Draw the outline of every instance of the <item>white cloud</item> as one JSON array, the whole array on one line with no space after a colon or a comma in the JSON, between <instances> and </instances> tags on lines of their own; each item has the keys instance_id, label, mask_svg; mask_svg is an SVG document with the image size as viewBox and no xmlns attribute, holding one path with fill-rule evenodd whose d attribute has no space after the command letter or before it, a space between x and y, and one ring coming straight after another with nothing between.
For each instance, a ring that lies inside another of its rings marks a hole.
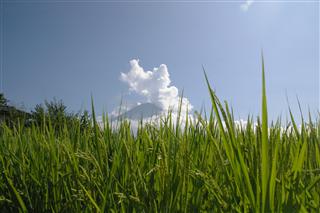
<instances>
[{"instance_id":1,"label":"white cloud","mask_svg":"<svg viewBox=\"0 0 320 213\"><path fill-rule=\"evenodd\" d=\"M171 110L176 113L181 99L177 87L170 85L171 83L170 77L167 66L165 64L161 64L160 66L155 68L151 71L145 71L139 64L139 60L130 60L131 67L128 73L121 73L120 80L128 84L130 92L134 92L143 97L146 98L147 102L150 102L157 105L165 111ZM186 114L187 110L191 111L193 107L190 102L187 98L182 98L182 104L181 111L182 115Z\"/></svg>"},{"instance_id":2,"label":"white cloud","mask_svg":"<svg viewBox=\"0 0 320 213\"><path fill-rule=\"evenodd\" d=\"M246 10L247 12L249 8L254 2L254 0L246 0L245 3L241 4L241 9L246 12Z\"/></svg>"},{"instance_id":3,"label":"white cloud","mask_svg":"<svg viewBox=\"0 0 320 213\"><path fill-rule=\"evenodd\" d=\"M113 109L114 110L110 113L109 114L108 116L111 118L113 118L117 117L123 113L124 113L132 108L133 107L130 103L129 106L127 103L125 104L120 105Z\"/></svg>"}]
</instances>

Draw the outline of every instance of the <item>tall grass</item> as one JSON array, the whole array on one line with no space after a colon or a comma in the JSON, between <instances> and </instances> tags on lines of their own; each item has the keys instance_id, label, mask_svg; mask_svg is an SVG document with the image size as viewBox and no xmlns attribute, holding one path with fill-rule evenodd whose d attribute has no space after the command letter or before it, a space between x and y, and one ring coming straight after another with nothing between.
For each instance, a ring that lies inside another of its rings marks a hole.
<instances>
[{"instance_id":1,"label":"tall grass","mask_svg":"<svg viewBox=\"0 0 320 213\"><path fill-rule=\"evenodd\" d=\"M184 126L174 125L170 112L158 126L150 124L140 125L136 134L131 131L130 122L121 121L117 129L113 128L106 115L102 129L98 126L93 109L93 125L81 129L80 122L74 121L71 127L66 124L57 132L52 125L26 127L19 125L13 128L2 126L0 140L0 212L81 212L203 212L319 212L320 206L320 121L309 118L308 122L303 121L300 130L292 115L290 124L282 124L280 120L268 126L266 90L264 71L264 65L262 62L262 118L258 117L256 121L249 117L246 125L237 125L227 103L221 103L212 89L205 74L212 105L212 112L207 120L200 115L194 120L187 120Z\"/></svg>"}]
</instances>

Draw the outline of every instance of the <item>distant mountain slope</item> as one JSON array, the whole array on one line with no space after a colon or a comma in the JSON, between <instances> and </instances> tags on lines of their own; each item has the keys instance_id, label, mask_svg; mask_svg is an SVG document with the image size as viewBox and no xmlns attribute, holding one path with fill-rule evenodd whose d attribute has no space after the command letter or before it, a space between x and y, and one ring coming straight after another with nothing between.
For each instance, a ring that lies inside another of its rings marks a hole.
<instances>
[{"instance_id":1,"label":"distant mountain slope","mask_svg":"<svg viewBox=\"0 0 320 213\"><path fill-rule=\"evenodd\" d=\"M162 109L154 104L150 103L143 103L145 104L141 104L125 112L120 115L113 118L111 119L113 120L124 119L139 120L142 118L146 118L154 116L161 114L162 110Z\"/></svg>"}]
</instances>

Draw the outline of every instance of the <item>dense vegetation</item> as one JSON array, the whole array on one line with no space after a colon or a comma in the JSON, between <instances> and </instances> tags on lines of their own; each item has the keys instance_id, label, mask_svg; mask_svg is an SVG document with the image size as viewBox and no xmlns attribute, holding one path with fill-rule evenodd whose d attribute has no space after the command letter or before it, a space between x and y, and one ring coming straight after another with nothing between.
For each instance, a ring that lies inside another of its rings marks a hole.
<instances>
[{"instance_id":1,"label":"dense vegetation","mask_svg":"<svg viewBox=\"0 0 320 213\"><path fill-rule=\"evenodd\" d=\"M221 103L207 81L212 103L212 111L209 118L203 118L200 114L196 120L187 120L183 127L172 120L170 114L163 118L160 125L146 124L140 125L136 134L132 133L129 122L125 121L120 122L118 128L113 128L105 116L102 128L97 123L93 109L89 125L83 125L82 119L62 119L58 116L54 122L50 114L39 117L44 122L34 123L29 127L21 124L10 128L3 124L0 139L0 212L22 211L43 212L51 211L58 212L103 211L118 212L198 212L202 211L219 212L319 212L320 206L320 121L310 118L298 127L292 115L291 122L285 125L279 121L268 125L266 96L263 69L262 102L262 116L255 121L250 117L245 126L235 124L232 113L227 104Z\"/></svg>"},{"instance_id":2,"label":"dense vegetation","mask_svg":"<svg viewBox=\"0 0 320 213\"><path fill-rule=\"evenodd\" d=\"M8 102L9 102L5 97L3 93L0 93L0 123L6 123L7 126L11 127L16 124L20 122L18 121L26 121L29 119L30 115L29 113L18 109L15 107L9 105Z\"/></svg>"}]
</instances>

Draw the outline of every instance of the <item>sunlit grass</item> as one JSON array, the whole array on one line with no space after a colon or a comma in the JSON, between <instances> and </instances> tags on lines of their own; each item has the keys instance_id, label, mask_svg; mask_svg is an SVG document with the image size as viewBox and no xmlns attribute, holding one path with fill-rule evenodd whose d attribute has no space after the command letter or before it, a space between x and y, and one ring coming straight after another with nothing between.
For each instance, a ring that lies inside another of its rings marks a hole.
<instances>
[{"instance_id":1,"label":"sunlit grass","mask_svg":"<svg viewBox=\"0 0 320 213\"><path fill-rule=\"evenodd\" d=\"M219 212L320 212L320 120L310 118L308 122L303 121L300 130L292 115L290 124L283 124L279 121L268 126L267 105L264 64L262 62L262 116L255 120L249 118L246 125L237 125L227 103L221 103L212 89L205 75L212 104L212 112L208 119L198 115L197 119L187 121L184 126L175 125L170 115L164 117L159 125L146 124L140 126L134 135L129 122L123 120L115 130L105 115L102 129L97 123L93 109L93 125L82 129L79 121L55 131L52 125L25 127L19 125L14 128L2 127L0 139L0 212L30 211L35 212L78 212L82 211L93 212L198 212L202 211Z\"/></svg>"}]
</instances>

